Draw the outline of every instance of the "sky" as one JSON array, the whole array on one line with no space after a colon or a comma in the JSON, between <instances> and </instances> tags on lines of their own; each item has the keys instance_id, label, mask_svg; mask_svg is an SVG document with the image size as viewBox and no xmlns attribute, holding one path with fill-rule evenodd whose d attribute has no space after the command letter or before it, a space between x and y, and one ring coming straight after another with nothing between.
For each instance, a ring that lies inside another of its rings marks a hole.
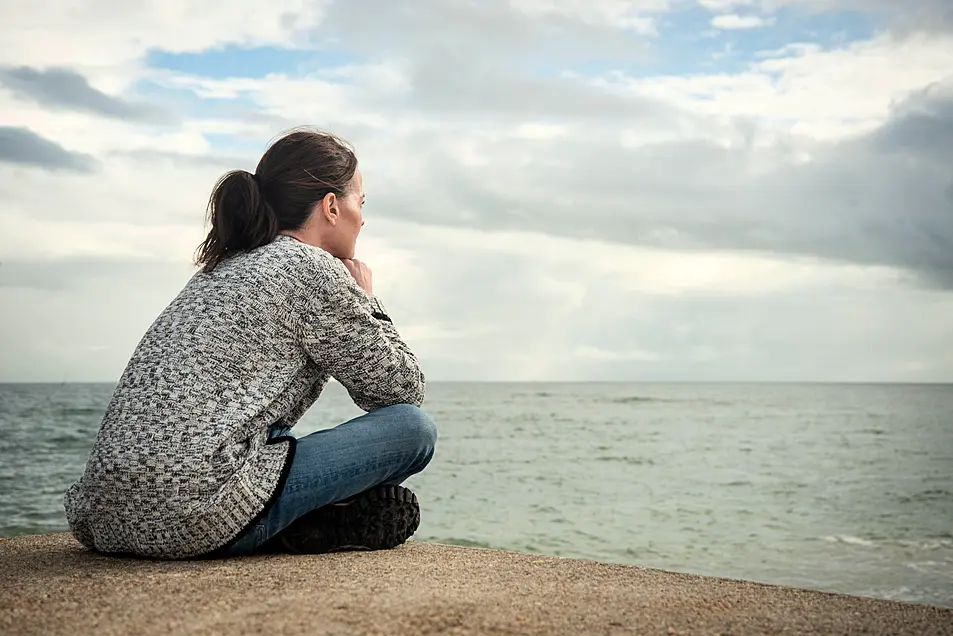
<instances>
[{"instance_id":1,"label":"sky","mask_svg":"<svg viewBox=\"0 0 953 636\"><path fill-rule=\"evenodd\" d=\"M252 170L269 143L295 126L312 126L346 138L358 152L367 200L357 255L374 270L374 289L432 381L704 381L953 382L953 4L945 0L438 0L399 3L388 0L233 0L227 8L196 0L0 1L0 380L116 382L143 333L195 272L194 253L207 232L206 203L217 178L232 168Z\"/></svg>"}]
</instances>

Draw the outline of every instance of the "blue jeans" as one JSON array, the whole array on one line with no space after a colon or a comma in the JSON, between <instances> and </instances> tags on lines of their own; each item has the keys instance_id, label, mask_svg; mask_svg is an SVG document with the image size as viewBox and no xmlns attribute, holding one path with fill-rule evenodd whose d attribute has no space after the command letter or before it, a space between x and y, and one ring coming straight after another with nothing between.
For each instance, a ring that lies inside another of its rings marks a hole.
<instances>
[{"instance_id":1,"label":"blue jeans","mask_svg":"<svg viewBox=\"0 0 953 636\"><path fill-rule=\"evenodd\" d=\"M226 548L223 556L237 556L250 554L298 518L310 511L357 494L381 484L398 484L424 469L433 457L437 436L436 424L419 408L406 403L380 408L330 429L317 431L296 440L296 449L292 464L282 491L267 513ZM273 426L269 431L269 438L292 435L290 427Z\"/></svg>"}]
</instances>

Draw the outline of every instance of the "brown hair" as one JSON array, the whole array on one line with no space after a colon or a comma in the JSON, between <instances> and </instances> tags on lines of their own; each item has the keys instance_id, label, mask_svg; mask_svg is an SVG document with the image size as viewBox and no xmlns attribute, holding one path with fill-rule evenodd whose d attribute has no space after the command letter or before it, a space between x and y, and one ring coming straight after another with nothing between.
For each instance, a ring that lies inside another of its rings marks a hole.
<instances>
[{"instance_id":1,"label":"brown hair","mask_svg":"<svg viewBox=\"0 0 953 636\"><path fill-rule=\"evenodd\" d=\"M254 174L241 170L230 171L221 177L212 191L207 210L211 229L197 251L196 264L204 265L203 271L210 272L221 262L234 253L248 251L272 242L281 230L298 230L309 217L315 205L331 192L343 197L359 165L354 151L345 141L327 132L298 129L280 138L270 146L261 158Z\"/></svg>"}]
</instances>

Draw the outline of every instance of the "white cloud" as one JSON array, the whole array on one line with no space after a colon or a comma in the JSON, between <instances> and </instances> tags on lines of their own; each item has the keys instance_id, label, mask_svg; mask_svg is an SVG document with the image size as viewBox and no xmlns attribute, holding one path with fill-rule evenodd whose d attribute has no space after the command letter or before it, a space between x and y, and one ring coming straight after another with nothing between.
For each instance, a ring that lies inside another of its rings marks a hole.
<instances>
[{"instance_id":1,"label":"white cloud","mask_svg":"<svg viewBox=\"0 0 953 636\"><path fill-rule=\"evenodd\" d=\"M704 8L714 12L724 12L729 11L737 7L745 7L755 5L758 0L697 0L697 3Z\"/></svg>"},{"instance_id":2,"label":"white cloud","mask_svg":"<svg viewBox=\"0 0 953 636\"><path fill-rule=\"evenodd\" d=\"M949 62L953 39L952 35L896 39L884 34L870 40L851 43L841 48L824 49L815 44L793 43L777 51L765 53L765 57L741 73L653 76L630 80L624 79L619 83L637 94L668 101L690 111L718 118L750 117L773 129L818 140L833 141L869 131L886 121L892 105L913 91L951 76Z\"/></svg>"},{"instance_id":3,"label":"white cloud","mask_svg":"<svg viewBox=\"0 0 953 636\"><path fill-rule=\"evenodd\" d=\"M41 67L64 64L93 73L99 68L138 65L141 55L154 48L175 52L194 52L217 48L228 44L292 46L305 44L309 31L319 24L328 0L279 0L263 3L252 0L235 0L226 10L208 3L185 0L143 0L132 3L115 0L64 3L57 0L34 0L30 2L15 0L0 0L0 12L4 17L0 31L4 45L0 51L0 63Z\"/></svg>"},{"instance_id":4,"label":"white cloud","mask_svg":"<svg viewBox=\"0 0 953 636\"><path fill-rule=\"evenodd\" d=\"M712 26L719 29L730 30L742 30L758 28L768 26L774 23L774 19L752 15L724 14L713 17L711 21Z\"/></svg>"},{"instance_id":5,"label":"white cloud","mask_svg":"<svg viewBox=\"0 0 953 636\"><path fill-rule=\"evenodd\" d=\"M657 18L652 15L666 12L672 4L671 0L602 0L598 2L591 2L587 0L510 0L510 4L519 10L532 15L553 15L577 19L587 24L632 30L642 34L652 34L656 32Z\"/></svg>"}]
</instances>

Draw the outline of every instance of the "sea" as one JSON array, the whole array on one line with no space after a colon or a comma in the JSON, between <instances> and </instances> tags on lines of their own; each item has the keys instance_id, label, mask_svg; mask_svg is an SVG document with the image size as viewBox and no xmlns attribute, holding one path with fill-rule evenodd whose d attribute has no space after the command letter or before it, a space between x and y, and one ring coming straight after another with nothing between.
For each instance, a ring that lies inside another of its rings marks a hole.
<instances>
[{"instance_id":1,"label":"sea","mask_svg":"<svg viewBox=\"0 0 953 636\"><path fill-rule=\"evenodd\" d=\"M439 439L432 464L407 482L421 500L422 520L415 540L587 559L953 608L953 385L776 384L432 383L423 407L438 425ZM61 494L81 473L113 388L111 384L0 384L0 536L68 531ZM334 426L362 413L334 382L293 430L297 436Z\"/></svg>"}]
</instances>

